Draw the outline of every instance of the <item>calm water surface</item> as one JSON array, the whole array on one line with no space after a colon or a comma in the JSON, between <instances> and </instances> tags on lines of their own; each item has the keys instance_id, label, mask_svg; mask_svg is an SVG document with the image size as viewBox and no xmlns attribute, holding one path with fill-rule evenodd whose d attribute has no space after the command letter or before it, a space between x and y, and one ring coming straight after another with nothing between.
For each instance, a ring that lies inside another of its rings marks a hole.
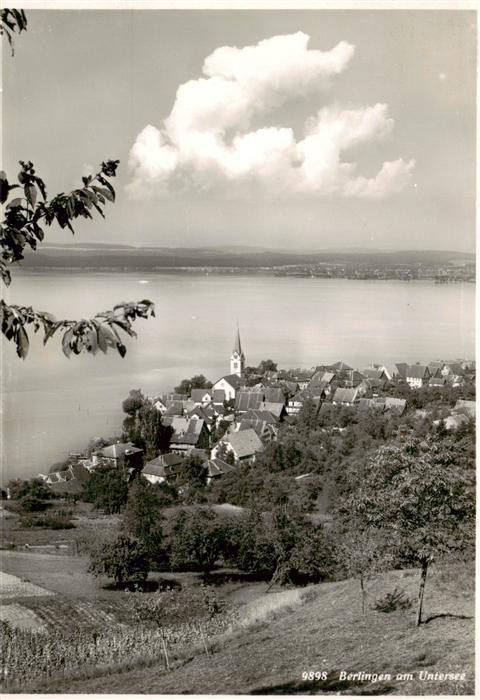
<instances>
[{"instance_id":1,"label":"calm water surface","mask_svg":"<svg viewBox=\"0 0 480 700\"><path fill-rule=\"evenodd\" d=\"M415 282L302 279L261 276L245 276L156 274L141 279L140 273L77 274L73 273L47 274L17 274L9 290L10 301L50 311L59 317L82 318L111 307L114 303L148 298L155 302L157 319L136 322L139 340L129 339L127 356L122 360L117 354L64 358L57 339L44 348L39 337L34 339L27 361L19 361L11 344L3 344L3 409L2 482L17 476L28 477L47 470L52 463L85 446L91 436L119 434L122 419L121 402L131 388L141 388L146 394L168 391L183 378L202 372L213 381L229 371L229 360L238 319L247 364L256 365L264 358L272 358L282 367L309 367L342 359L356 368L377 361L428 361L438 358L474 357L474 286L470 284L436 285L431 281Z\"/></svg>"}]
</instances>

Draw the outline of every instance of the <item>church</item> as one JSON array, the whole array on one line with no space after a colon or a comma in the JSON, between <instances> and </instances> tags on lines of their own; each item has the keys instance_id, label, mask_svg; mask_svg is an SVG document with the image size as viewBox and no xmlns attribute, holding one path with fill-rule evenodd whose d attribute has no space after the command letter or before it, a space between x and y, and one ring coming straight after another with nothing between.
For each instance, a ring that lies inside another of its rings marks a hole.
<instances>
[{"instance_id":1,"label":"church","mask_svg":"<svg viewBox=\"0 0 480 700\"><path fill-rule=\"evenodd\" d=\"M245 357L241 345L240 332L238 327L233 350L230 359L230 374L221 378L213 385L212 390L225 390L225 401L234 400L236 392L244 383Z\"/></svg>"}]
</instances>

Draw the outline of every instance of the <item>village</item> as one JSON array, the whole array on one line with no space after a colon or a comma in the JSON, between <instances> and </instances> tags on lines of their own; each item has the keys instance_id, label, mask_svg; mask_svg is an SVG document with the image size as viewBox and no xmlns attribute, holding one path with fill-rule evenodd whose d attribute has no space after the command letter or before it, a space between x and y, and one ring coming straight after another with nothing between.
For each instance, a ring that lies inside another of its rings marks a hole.
<instances>
[{"instance_id":1,"label":"village","mask_svg":"<svg viewBox=\"0 0 480 700\"><path fill-rule=\"evenodd\" d=\"M265 360L256 368L246 366L239 330L237 331L230 361L230 372L212 384L183 393L173 393L145 398L160 413L163 426L171 428L171 437L168 449L145 461L143 450L131 442L121 440L94 450L90 456L72 453L63 468L38 475L57 496L79 496L83 485L94 471L102 467L122 467L131 479L139 474L151 484L168 483L175 485L179 469L187 457L197 458L206 470L207 485L236 470L239 465L252 464L268 444L276 440L280 426L291 423L309 403L320 416L335 408L349 407L361 412L371 411L400 416L406 411L411 392L422 388L443 389L473 386L475 381L475 360L432 361L427 364L398 362L355 369L342 361L309 369L279 370L272 360ZM447 430L455 430L475 417L475 401L461 398L436 423L442 422ZM427 411L420 409L415 413L420 418L425 417Z\"/></svg>"}]
</instances>

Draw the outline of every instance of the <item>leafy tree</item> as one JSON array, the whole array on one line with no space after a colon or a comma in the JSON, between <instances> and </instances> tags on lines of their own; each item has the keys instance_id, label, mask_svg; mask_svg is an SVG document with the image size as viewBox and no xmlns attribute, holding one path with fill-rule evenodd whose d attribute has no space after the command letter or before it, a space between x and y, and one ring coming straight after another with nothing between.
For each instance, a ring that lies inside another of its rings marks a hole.
<instances>
[{"instance_id":1,"label":"leafy tree","mask_svg":"<svg viewBox=\"0 0 480 700\"><path fill-rule=\"evenodd\" d=\"M181 394L190 395L193 388L194 389L209 389L212 387L212 383L202 374L196 375L189 379L184 379L177 387L173 388L176 393Z\"/></svg>"},{"instance_id":2,"label":"leafy tree","mask_svg":"<svg viewBox=\"0 0 480 700\"><path fill-rule=\"evenodd\" d=\"M149 556L158 563L163 564L167 557L164 545L164 540L162 526L162 509L166 504L165 495L163 490L143 479L137 479L129 491L127 503L123 516L123 528L127 535L141 542Z\"/></svg>"},{"instance_id":3,"label":"leafy tree","mask_svg":"<svg viewBox=\"0 0 480 700\"><path fill-rule=\"evenodd\" d=\"M120 534L114 541L102 543L91 552L90 558L89 571L96 576L106 576L114 579L116 585L120 586L130 581L143 581L147 578L149 571L149 559L142 544L137 540Z\"/></svg>"},{"instance_id":4,"label":"leafy tree","mask_svg":"<svg viewBox=\"0 0 480 700\"><path fill-rule=\"evenodd\" d=\"M379 530L400 555L418 563L421 569L416 624L421 624L424 592L428 568L435 555L462 550L470 551L474 536L474 473L458 467L456 450L448 444L431 440L421 442L415 438L404 442L394 443L380 447L369 461L365 472L340 509L344 522L353 522L358 530L364 532Z\"/></svg>"},{"instance_id":5,"label":"leafy tree","mask_svg":"<svg viewBox=\"0 0 480 700\"><path fill-rule=\"evenodd\" d=\"M4 172L0 171L0 204L4 205L4 217L0 225L0 275L5 285L11 285L11 267L24 259L25 248L35 251L45 236L45 228L55 223L63 229L67 228L74 234L72 222L80 217L91 219L94 209L104 218L103 208L107 201L115 202L115 191L110 181L116 174L119 160L108 160L102 163L97 173L82 178L83 186L68 193L61 192L49 200L44 180L37 175L32 161L19 161L20 167L16 182L12 184ZM17 356L25 360L29 349L29 337L26 328L32 328L35 333L42 329L44 345L58 332L62 331L62 350L67 357L84 351L95 354L99 350L105 353L111 348L115 348L123 358L127 350L120 332L132 337L137 337L131 323L137 319L154 316L154 306L150 300L116 304L113 309L99 313L90 319L72 320L68 319L58 320L50 313L34 309L30 306L10 305L0 298L0 323L2 333L6 339L15 343ZM6 35L13 51L13 33L27 30L27 20L22 10L2 9L0 17L0 34Z\"/></svg>"},{"instance_id":6,"label":"leafy tree","mask_svg":"<svg viewBox=\"0 0 480 700\"><path fill-rule=\"evenodd\" d=\"M208 470L200 458L192 455L186 457L178 469L177 476L177 485L186 503L190 503L200 499L201 501L207 482Z\"/></svg>"},{"instance_id":7,"label":"leafy tree","mask_svg":"<svg viewBox=\"0 0 480 700\"><path fill-rule=\"evenodd\" d=\"M225 548L226 536L224 524L220 520L217 514L211 510L196 509L192 512L181 511L177 517L173 525L170 538L170 562L177 568L194 565L203 571L207 575L212 569L215 563Z\"/></svg>"},{"instance_id":8,"label":"leafy tree","mask_svg":"<svg viewBox=\"0 0 480 700\"><path fill-rule=\"evenodd\" d=\"M147 461L155 458L159 453L167 453L173 432L171 426L163 426L162 417L159 411L145 398L140 390L130 390L129 396L123 401L122 408L127 415L123 423L123 428L125 439L133 443L143 450Z\"/></svg>"},{"instance_id":9,"label":"leafy tree","mask_svg":"<svg viewBox=\"0 0 480 700\"><path fill-rule=\"evenodd\" d=\"M256 370L258 374L263 375L267 372L270 371L275 372L277 369L277 363L275 363L270 359L266 359L268 360L262 360L259 364Z\"/></svg>"},{"instance_id":10,"label":"leafy tree","mask_svg":"<svg viewBox=\"0 0 480 700\"><path fill-rule=\"evenodd\" d=\"M124 476L121 471L113 467L102 467L95 470L83 485L82 499L93 504L96 509L103 509L106 514L110 514L119 513L127 502L128 492L128 487Z\"/></svg>"},{"instance_id":11,"label":"leafy tree","mask_svg":"<svg viewBox=\"0 0 480 700\"><path fill-rule=\"evenodd\" d=\"M11 480L7 485L10 494L10 498L14 500L20 500L28 498L37 500L38 501L43 501L51 499L52 493L48 487L44 483L41 479L34 478L29 480Z\"/></svg>"},{"instance_id":12,"label":"leafy tree","mask_svg":"<svg viewBox=\"0 0 480 700\"><path fill-rule=\"evenodd\" d=\"M360 585L362 614L365 614L366 593L365 584L366 580L379 571L385 569L392 564L392 558L381 533L372 529L365 530L355 527L351 525L351 529L340 534L336 549L337 560L346 578L357 578Z\"/></svg>"}]
</instances>

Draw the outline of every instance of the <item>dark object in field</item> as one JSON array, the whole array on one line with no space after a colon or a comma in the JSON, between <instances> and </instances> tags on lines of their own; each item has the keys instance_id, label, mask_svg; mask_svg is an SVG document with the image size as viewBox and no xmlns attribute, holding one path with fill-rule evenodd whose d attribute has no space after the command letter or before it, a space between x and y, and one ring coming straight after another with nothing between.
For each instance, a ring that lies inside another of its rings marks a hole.
<instances>
[{"instance_id":1,"label":"dark object in field","mask_svg":"<svg viewBox=\"0 0 480 700\"><path fill-rule=\"evenodd\" d=\"M389 613L398 609L405 610L412 608L412 601L408 598L403 590L399 590L395 587L393 591L386 594L381 598L377 599L375 603L372 607L375 610L380 612Z\"/></svg>"}]
</instances>

